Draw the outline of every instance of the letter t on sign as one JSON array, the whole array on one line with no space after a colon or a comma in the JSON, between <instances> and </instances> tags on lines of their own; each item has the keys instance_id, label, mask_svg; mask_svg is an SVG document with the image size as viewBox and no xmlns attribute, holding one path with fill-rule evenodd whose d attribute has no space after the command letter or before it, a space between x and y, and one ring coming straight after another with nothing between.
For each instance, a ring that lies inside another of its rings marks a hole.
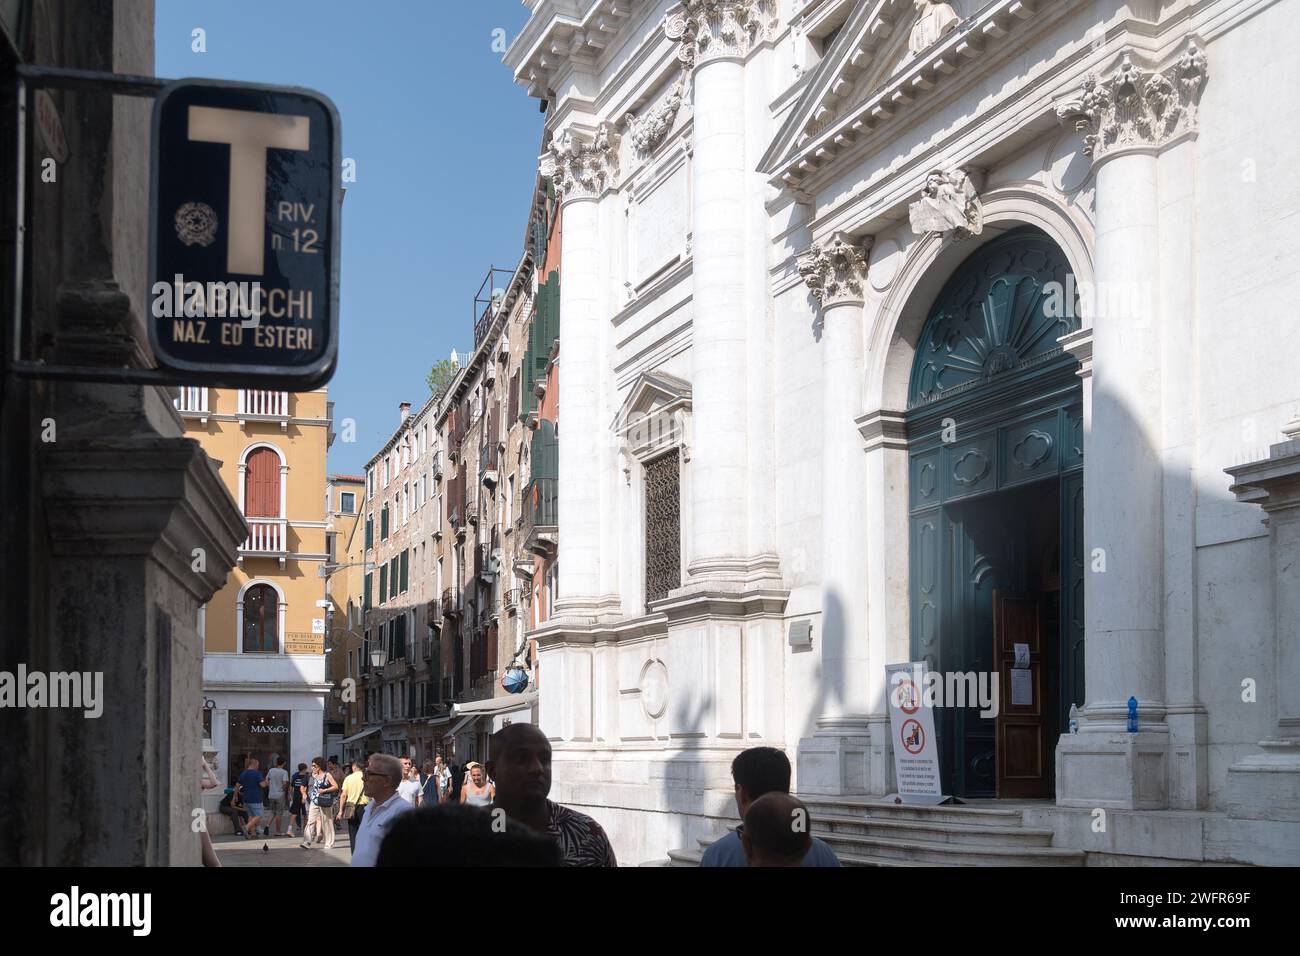
<instances>
[{"instance_id":1,"label":"letter t on sign","mask_svg":"<svg viewBox=\"0 0 1300 956\"><path fill-rule=\"evenodd\" d=\"M264 269L265 210L266 200L266 152L268 148L308 150L310 142L310 119L304 116L290 116L190 105L188 113L188 137L191 141L225 143L230 145L230 198L228 230L228 272L262 276Z\"/></svg>"}]
</instances>

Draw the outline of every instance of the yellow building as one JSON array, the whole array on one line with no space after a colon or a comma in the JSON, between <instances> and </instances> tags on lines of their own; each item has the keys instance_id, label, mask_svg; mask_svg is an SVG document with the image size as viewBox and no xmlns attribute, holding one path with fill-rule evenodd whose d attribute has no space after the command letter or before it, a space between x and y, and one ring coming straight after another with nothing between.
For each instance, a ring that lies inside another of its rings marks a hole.
<instances>
[{"instance_id":1,"label":"yellow building","mask_svg":"<svg viewBox=\"0 0 1300 956\"><path fill-rule=\"evenodd\" d=\"M222 778L233 783L248 756L257 757L265 770L276 755L286 756L290 771L323 753L325 704L330 691L324 654L327 628L326 580L321 570L328 561L326 455L331 439L331 411L325 388L303 393L234 389L182 388L176 400L189 437L196 438L218 465L224 483L244 515L250 533L224 586L200 612L199 629L203 640L204 750Z\"/></svg>"},{"instance_id":2,"label":"yellow building","mask_svg":"<svg viewBox=\"0 0 1300 956\"><path fill-rule=\"evenodd\" d=\"M329 560L326 597L330 603L327 622L326 660L327 677L333 688L326 706L325 725L326 755L345 756L344 738L355 733L361 709L358 697L362 640L364 562L363 535L358 521L364 499L365 477L334 474L329 476L326 491L327 551Z\"/></svg>"}]
</instances>

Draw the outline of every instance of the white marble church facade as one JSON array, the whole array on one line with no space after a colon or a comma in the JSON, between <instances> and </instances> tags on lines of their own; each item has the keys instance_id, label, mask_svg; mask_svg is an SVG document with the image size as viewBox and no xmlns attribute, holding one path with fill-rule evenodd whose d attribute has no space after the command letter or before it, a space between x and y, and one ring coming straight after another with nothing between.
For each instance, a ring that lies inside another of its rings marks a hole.
<instances>
[{"instance_id":1,"label":"white marble church facade","mask_svg":"<svg viewBox=\"0 0 1300 956\"><path fill-rule=\"evenodd\" d=\"M919 347L942 292L980 249L1025 228L1057 249L1080 292L1078 317L1040 344L1035 362L1071 361L1058 434L1040 439L1065 474L1068 455L1081 470L1080 730L1050 739L1054 843L1095 852L1097 859L1300 863L1300 448L1300 312L1300 52L1296 0L525 0L532 15L505 59L529 94L547 100L552 149L541 161L562 195L558 595L552 620L539 630L541 725L555 743L555 799L587 809L609 829L622 863L651 861L735 822L728 763L740 748L769 743L791 754L799 793L886 794L894 788L884 665L914 659L927 627L915 515L935 476L917 469ZM951 394L973 396L1030 368L1014 341ZM677 555L645 535L679 507ZM955 480L967 484L1002 475L1003 445L987 445L996 461ZM1128 698L1138 700L1139 732L1126 732Z\"/></svg>"}]
</instances>

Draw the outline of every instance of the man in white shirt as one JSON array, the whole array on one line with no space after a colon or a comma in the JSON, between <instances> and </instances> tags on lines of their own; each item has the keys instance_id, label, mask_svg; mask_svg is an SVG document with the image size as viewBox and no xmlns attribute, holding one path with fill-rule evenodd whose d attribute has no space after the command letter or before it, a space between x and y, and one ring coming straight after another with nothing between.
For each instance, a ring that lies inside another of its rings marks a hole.
<instances>
[{"instance_id":1,"label":"man in white shirt","mask_svg":"<svg viewBox=\"0 0 1300 956\"><path fill-rule=\"evenodd\" d=\"M402 780L398 788L398 794L412 806L420 805L421 791L416 770L408 758L401 758L402 764Z\"/></svg>"},{"instance_id":2,"label":"man in white shirt","mask_svg":"<svg viewBox=\"0 0 1300 956\"><path fill-rule=\"evenodd\" d=\"M383 839L391 825L402 814L411 811L415 808L398 794L398 787L403 779L402 765L396 757L384 754L371 754L363 772L365 793L371 800L358 830L356 845L352 850L351 866L372 866L376 864Z\"/></svg>"}]
</instances>

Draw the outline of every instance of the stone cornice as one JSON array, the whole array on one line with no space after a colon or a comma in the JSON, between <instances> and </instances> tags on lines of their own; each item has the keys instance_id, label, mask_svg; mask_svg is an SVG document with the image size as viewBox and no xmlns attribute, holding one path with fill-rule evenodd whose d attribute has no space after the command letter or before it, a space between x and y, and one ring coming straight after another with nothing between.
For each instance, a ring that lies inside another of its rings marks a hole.
<instances>
[{"instance_id":1,"label":"stone cornice","mask_svg":"<svg viewBox=\"0 0 1300 956\"><path fill-rule=\"evenodd\" d=\"M248 537L248 528L216 468L195 439L133 436L58 442L43 454L43 496L54 554L71 556L150 555L202 604L225 584L227 572L235 565L239 547ZM195 548L203 550L203 570L194 570Z\"/></svg>"},{"instance_id":2,"label":"stone cornice","mask_svg":"<svg viewBox=\"0 0 1300 956\"><path fill-rule=\"evenodd\" d=\"M505 54L504 63L512 69L516 82L526 88L529 96L544 98L549 97L554 79L573 63L592 67L631 18L635 7L642 5L646 0L542 0L533 10L528 21Z\"/></svg>"},{"instance_id":3,"label":"stone cornice","mask_svg":"<svg viewBox=\"0 0 1300 956\"><path fill-rule=\"evenodd\" d=\"M618 173L618 149L620 136L609 123L601 123L590 137L571 126L560 132L552 142L551 149L541 158L540 167L543 176L551 179L564 202L582 199L598 199L609 189L614 187Z\"/></svg>"},{"instance_id":4,"label":"stone cornice","mask_svg":"<svg viewBox=\"0 0 1300 956\"><path fill-rule=\"evenodd\" d=\"M825 308L847 303L863 302L868 256L874 237L858 239L841 232L835 232L824 241L814 243L809 252L797 259L798 272L808 286L814 298Z\"/></svg>"},{"instance_id":5,"label":"stone cornice","mask_svg":"<svg viewBox=\"0 0 1300 956\"><path fill-rule=\"evenodd\" d=\"M1125 50L1113 71L1103 78L1092 72L1085 78L1080 95L1059 105L1056 113L1062 120L1073 121L1077 131L1084 133L1084 152L1098 162L1118 153L1134 149L1160 148L1184 136L1197 134L1199 99L1208 75L1202 43L1190 36L1175 62L1163 69L1156 69L1134 50Z\"/></svg>"},{"instance_id":6,"label":"stone cornice","mask_svg":"<svg viewBox=\"0 0 1300 956\"><path fill-rule=\"evenodd\" d=\"M670 40L680 42L679 57L683 62L697 66L722 58L746 58L753 48L773 37L777 21L776 0L681 0L679 11L668 14L664 24L665 33Z\"/></svg>"},{"instance_id":7,"label":"stone cornice","mask_svg":"<svg viewBox=\"0 0 1300 956\"><path fill-rule=\"evenodd\" d=\"M799 191L807 178L835 162L843 154L874 138L877 133L918 108L918 103L949 87L956 76L973 63L1020 41L1025 26L1065 7L1065 0L999 0L940 41L859 103L849 106L838 101L852 92L855 79L871 67L876 54L895 26L885 15L873 16L862 27L857 40L805 92L806 99L796 107L760 163L760 171L770 174L774 185ZM893 9L888 2L882 2L879 9Z\"/></svg>"}]
</instances>

